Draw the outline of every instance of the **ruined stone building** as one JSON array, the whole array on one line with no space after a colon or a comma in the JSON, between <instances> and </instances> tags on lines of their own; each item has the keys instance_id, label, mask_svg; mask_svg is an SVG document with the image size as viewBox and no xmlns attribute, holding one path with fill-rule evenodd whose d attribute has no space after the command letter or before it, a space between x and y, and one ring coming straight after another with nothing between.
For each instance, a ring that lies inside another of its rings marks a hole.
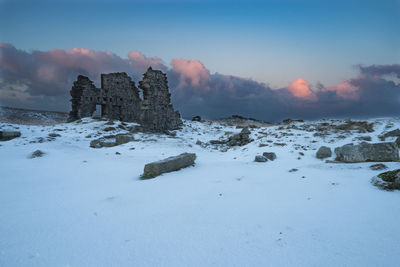
<instances>
[{"instance_id":1,"label":"ruined stone building","mask_svg":"<svg viewBox=\"0 0 400 267\"><path fill-rule=\"evenodd\" d=\"M140 123L143 128L148 131L162 131L176 129L182 124L179 112L174 110L170 100L170 96L166 74L158 70L154 70L150 67L143 76L143 80L139 82L139 87L142 91L143 99L139 96L139 90L132 79L124 72L120 73L101 74L101 88L97 88L89 78L85 76L79 75L70 92L72 105L72 111L70 112L69 121L73 121L85 117L91 117L96 110L96 107L101 109L101 116L111 120L117 120Z\"/></svg>"}]
</instances>

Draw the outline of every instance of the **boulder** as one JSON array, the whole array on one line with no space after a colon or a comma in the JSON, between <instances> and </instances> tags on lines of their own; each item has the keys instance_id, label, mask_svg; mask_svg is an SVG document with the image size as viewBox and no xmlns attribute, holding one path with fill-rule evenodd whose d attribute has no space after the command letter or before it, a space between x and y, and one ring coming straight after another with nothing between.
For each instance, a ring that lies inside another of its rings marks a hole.
<instances>
[{"instance_id":1,"label":"boulder","mask_svg":"<svg viewBox=\"0 0 400 267\"><path fill-rule=\"evenodd\" d=\"M383 172L376 176L372 178L372 184L382 189L388 190L390 191L395 189L400 190L400 168L396 170Z\"/></svg>"},{"instance_id":2,"label":"boulder","mask_svg":"<svg viewBox=\"0 0 400 267\"><path fill-rule=\"evenodd\" d=\"M265 152L264 151L263 156L269 160L273 161L274 160L277 158L275 153L273 152Z\"/></svg>"},{"instance_id":3,"label":"boulder","mask_svg":"<svg viewBox=\"0 0 400 267\"><path fill-rule=\"evenodd\" d=\"M112 135L97 139L91 141L90 143L90 147L94 148L111 147L117 146L123 144L133 141L134 141L134 138L130 135L124 134L120 134L115 136L113 135Z\"/></svg>"},{"instance_id":4,"label":"boulder","mask_svg":"<svg viewBox=\"0 0 400 267\"><path fill-rule=\"evenodd\" d=\"M385 164L379 163L378 164L374 164L368 167L372 170L380 170L387 169L387 166Z\"/></svg>"},{"instance_id":5,"label":"boulder","mask_svg":"<svg viewBox=\"0 0 400 267\"><path fill-rule=\"evenodd\" d=\"M325 146L321 146L316 153L316 157L319 159L322 159L327 158L332 156L332 152L330 148Z\"/></svg>"},{"instance_id":6,"label":"boulder","mask_svg":"<svg viewBox=\"0 0 400 267\"><path fill-rule=\"evenodd\" d=\"M380 135L379 138L384 141L387 137L399 137L400 135L400 129L396 129L391 131L390 131Z\"/></svg>"},{"instance_id":7,"label":"boulder","mask_svg":"<svg viewBox=\"0 0 400 267\"><path fill-rule=\"evenodd\" d=\"M131 135L118 135L115 137L115 141L116 145L119 145L124 144L135 140L134 139Z\"/></svg>"},{"instance_id":8,"label":"boulder","mask_svg":"<svg viewBox=\"0 0 400 267\"><path fill-rule=\"evenodd\" d=\"M21 133L17 131L0 131L0 141L6 141L11 140L13 139L21 136Z\"/></svg>"},{"instance_id":9,"label":"boulder","mask_svg":"<svg viewBox=\"0 0 400 267\"><path fill-rule=\"evenodd\" d=\"M145 165L143 173L141 177L144 179L153 178L162 174L174 171L176 171L189 166L194 165L196 157L196 153L182 153L182 154L175 156L170 157L162 160L150 163Z\"/></svg>"},{"instance_id":10,"label":"boulder","mask_svg":"<svg viewBox=\"0 0 400 267\"><path fill-rule=\"evenodd\" d=\"M258 162L266 162L269 160L267 158L261 155L257 155L256 157L255 155L255 160L253 161Z\"/></svg>"},{"instance_id":11,"label":"boulder","mask_svg":"<svg viewBox=\"0 0 400 267\"><path fill-rule=\"evenodd\" d=\"M250 135L251 133L248 127L246 127L242 129L240 133L234 135L229 137L228 141L226 142L228 146L243 146L253 141L254 140L250 139Z\"/></svg>"},{"instance_id":12,"label":"boulder","mask_svg":"<svg viewBox=\"0 0 400 267\"><path fill-rule=\"evenodd\" d=\"M382 162L399 161L398 147L395 142L375 143L372 144L363 142L363 143L357 145L351 144L347 144L343 146L335 148L336 157L336 161L348 163L367 162Z\"/></svg>"}]
</instances>

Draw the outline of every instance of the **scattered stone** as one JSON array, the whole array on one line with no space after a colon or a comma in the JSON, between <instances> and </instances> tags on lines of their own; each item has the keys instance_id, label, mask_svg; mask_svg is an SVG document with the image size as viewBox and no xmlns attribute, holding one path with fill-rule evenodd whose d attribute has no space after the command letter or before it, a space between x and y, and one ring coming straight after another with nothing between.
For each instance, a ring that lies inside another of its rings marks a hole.
<instances>
[{"instance_id":1,"label":"scattered stone","mask_svg":"<svg viewBox=\"0 0 400 267\"><path fill-rule=\"evenodd\" d=\"M159 161L146 164L144 168L144 172L141 177L144 179L153 178L161 174L169 172L176 171L189 166L194 165L196 157L196 153L182 153L182 154L164 159Z\"/></svg>"},{"instance_id":2,"label":"scattered stone","mask_svg":"<svg viewBox=\"0 0 400 267\"><path fill-rule=\"evenodd\" d=\"M6 141L11 140L13 139L21 136L21 133L18 131L0 131L0 141Z\"/></svg>"},{"instance_id":3,"label":"scattered stone","mask_svg":"<svg viewBox=\"0 0 400 267\"><path fill-rule=\"evenodd\" d=\"M382 189L390 191L395 190L395 189L400 190L400 169L396 169L398 170L389 171L381 173L371 179L372 184Z\"/></svg>"},{"instance_id":4,"label":"scattered stone","mask_svg":"<svg viewBox=\"0 0 400 267\"><path fill-rule=\"evenodd\" d=\"M52 133L48 134L48 136L53 138L57 137L61 137L61 135L56 133Z\"/></svg>"},{"instance_id":5,"label":"scattered stone","mask_svg":"<svg viewBox=\"0 0 400 267\"><path fill-rule=\"evenodd\" d=\"M273 152L265 152L264 151L263 156L269 160L274 161L277 157L275 153Z\"/></svg>"},{"instance_id":6,"label":"scattered stone","mask_svg":"<svg viewBox=\"0 0 400 267\"><path fill-rule=\"evenodd\" d=\"M107 127L102 130L108 132L109 131L113 131L117 129L114 127Z\"/></svg>"},{"instance_id":7,"label":"scattered stone","mask_svg":"<svg viewBox=\"0 0 400 267\"><path fill-rule=\"evenodd\" d=\"M299 152L299 155L304 156L304 153L303 152Z\"/></svg>"},{"instance_id":8,"label":"scattered stone","mask_svg":"<svg viewBox=\"0 0 400 267\"><path fill-rule=\"evenodd\" d=\"M116 155L121 155L121 153L119 152L115 152Z\"/></svg>"},{"instance_id":9,"label":"scattered stone","mask_svg":"<svg viewBox=\"0 0 400 267\"><path fill-rule=\"evenodd\" d=\"M255 156L255 160L253 161L258 162L266 162L269 160L264 156L260 155L256 155L258 156Z\"/></svg>"},{"instance_id":10,"label":"scattered stone","mask_svg":"<svg viewBox=\"0 0 400 267\"><path fill-rule=\"evenodd\" d=\"M378 163L380 164L374 164L369 167L371 170L381 170L389 168L384 164Z\"/></svg>"},{"instance_id":11,"label":"scattered stone","mask_svg":"<svg viewBox=\"0 0 400 267\"><path fill-rule=\"evenodd\" d=\"M260 142L259 147L265 147L270 145L262 143L261 143Z\"/></svg>"},{"instance_id":12,"label":"scattered stone","mask_svg":"<svg viewBox=\"0 0 400 267\"><path fill-rule=\"evenodd\" d=\"M330 148L325 146L321 146L316 153L316 157L319 159L322 159L327 158L332 156L332 152Z\"/></svg>"},{"instance_id":13,"label":"scattered stone","mask_svg":"<svg viewBox=\"0 0 400 267\"><path fill-rule=\"evenodd\" d=\"M40 150L38 150L34 151L29 157L30 158L34 159L32 158L42 157L45 153Z\"/></svg>"},{"instance_id":14,"label":"scattered stone","mask_svg":"<svg viewBox=\"0 0 400 267\"><path fill-rule=\"evenodd\" d=\"M285 146L288 144L284 143L273 143L274 145L279 146Z\"/></svg>"},{"instance_id":15,"label":"scattered stone","mask_svg":"<svg viewBox=\"0 0 400 267\"><path fill-rule=\"evenodd\" d=\"M383 141L388 137L399 137L400 135L400 129L396 129L391 131L390 131L384 134L382 134L378 137Z\"/></svg>"},{"instance_id":16,"label":"scattered stone","mask_svg":"<svg viewBox=\"0 0 400 267\"><path fill-rule=\"evenodd\" d=\"M355 138L358 140L365 141L372 141L372 140L371 136L360 136Z\"/></svg>"},{"instance_id":17,"label":"scattered stone","mask_svg":"<svg viewBox=\"0 0 400 267\"><path fill-rule=\"evenodd\" d=\"M124 135L120 134L122 135L116 135L115 139L116 145L119 145L124 144L135 140L134 139L131 135Z\"/></svg>"},{"instance_id":18,"label":"scattered stone","mask_svg":"<svg viewBox=\"0 0 400 267\"><path fill-rule=\"evenodd\" d=\"M290 172L297 172L299 170L297 168L293 168L288 171Z\"/></svg>"},{"instance_id":19,"label":"scattered stone","mask_svg":"<svg viewBox=\"0 0 400 267\"><path fill-rule=\"evenodd\" d=\"M197 116L199 115L192 117L192 121L194 121L201 122L202 118L201 120L201 116Z\"/></svg>"},{"instance_id":20,"label":"scattered stone","mask_svg":"<svg viewBox=\"0 0 400 267\"><path fill-rule=\"evenodd\" d=\"M343 146L335 148L336 157L336 161L348 163L366 162L370 161L380 162L399 161L398 147L395 142L377 143L372 144L364 142L358 145L351 144L347 144Z\"/></svg>"},{"instance_id":21,"label":"scattered stone","mask_svg":"<svg viewBox=\"0 0 400 267\"><path fill-rule=\"evenodd\" d=\"M243 146L253 141L249 136L251 133L248 127L244 127L239 134L236 134L228 138L227 145L230 146Z\"/></svg>"}]
</instances>

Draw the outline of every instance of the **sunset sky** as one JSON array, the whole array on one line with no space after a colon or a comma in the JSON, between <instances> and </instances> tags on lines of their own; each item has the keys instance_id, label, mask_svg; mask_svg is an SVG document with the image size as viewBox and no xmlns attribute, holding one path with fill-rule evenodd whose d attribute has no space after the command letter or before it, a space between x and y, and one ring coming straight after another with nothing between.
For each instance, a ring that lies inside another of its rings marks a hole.
<instances>
[{"instance_id":1,"label":"sunset sky","mask_svg":"<svg viewBox=\"0 0 400 267\"><path fill-rule=\"evenodd\" d=\"M364 101L364 88L379 79L380 88L388 90L399 100L400 26L400 0L365 1L294 1L145 1L46 1L0 0L0 94L0 104L39 107L41 99L52 96L48 108L65 110L69 103L63 104L75 74L80 72L90 75L97 75L104 71L125 71L138 80L147 64L155 65L171 76L170 88L178 94L175 100L178 106L180 97L190 98L191 105L209 98L213 99L232 90L236 92L234 99L240 105L239 97L247 98L258 94L265 89L274 91L275 102L291 103L292 99L306 101L299 104L306 116L322 106L322 100L339 105L340 99L344 101ZM82 67L82 60L89 55L95 66ZM68 53L76 58L67 65L60 53ZM340 115L333 106L324 115ZM217 106L210 106L205 113L210 115ZM336 97L331 101L326 99L333 91ZM228 106L220 115L234 111ZM186 113L190 115L203 110L199 108ZM387 98L393 98L385 95L381 104L386 105ZM393 113L392 108L386 112L375 114L382 115ZM286 101L283 95L291 92L290 99ZM388 87L382 88L383 82L389 82ZM33 87L50 86L42 90ZM250 109L243 113L255 112Z\"/></svg>"}]
</instances>

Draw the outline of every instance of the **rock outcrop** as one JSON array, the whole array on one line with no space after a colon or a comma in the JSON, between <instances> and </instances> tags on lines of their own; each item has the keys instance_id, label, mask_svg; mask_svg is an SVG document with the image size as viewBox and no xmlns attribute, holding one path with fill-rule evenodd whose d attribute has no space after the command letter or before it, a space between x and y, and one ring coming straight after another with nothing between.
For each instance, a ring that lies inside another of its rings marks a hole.
<instances>
[{"instance_id":1,"label":"rock outcrop","mask_svg":"<svg viewBox=\"0 0 400 267\"><path fill-rule=\"evenodd\" d=\"M162 174L165 173L179 170L183 168L191 166L195 163L196 155L195 153L182 153L182 154L164 159L159 161L153 162L145 165L143 173L141 177L144 179L153 178Z\"/></svg>"},{"instance_id":2,"label":"rock outcrop","mask_svg":"<svg viewBox=\"0 0 400 267\"><path fill-rule=\"evenodd\" d=\"M143 92L143 99L140 98L139 90L133 81L125 72L105 74L101 74L101 88L96 88L92 81L86 76L80 75L74 83L70 93L72 97L72 109L69 116L69 121L73 121L92 116L96 109L101 109L100 113L102 117L112 120L117 120L131 122L138 122L147 131L162 132L166 130L171 130L178 129L182 124L179 112L174 110L170 100L170 96L167 79L165 74L158 70L154 70L150 67L143 76L143 80L139 83L139 87Z\"/></svg>"},{"instance_id":3,"label":"rock outcrop","mask_svg":"<svg viewBox=\"0 0 400 267\"><path fill-rule=\"evenodd\" d=\"M363 142L363 143L356 145L352 144L348 144L340 147L335 148L336 157L336 161L348 163L367 162L380 162L399 161L398 147L395 142L375 143L372 144Z\"/></svg>"}]
</instances>

